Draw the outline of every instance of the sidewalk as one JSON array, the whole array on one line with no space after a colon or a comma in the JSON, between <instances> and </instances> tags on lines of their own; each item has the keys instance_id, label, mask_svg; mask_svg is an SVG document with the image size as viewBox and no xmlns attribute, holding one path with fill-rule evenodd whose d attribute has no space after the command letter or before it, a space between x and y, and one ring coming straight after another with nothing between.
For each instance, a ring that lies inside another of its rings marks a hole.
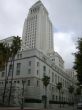
<instances>
[{"instance_id":1,"label":"sidewalk","mask_svg":"<svg viewBox=\"0 0 82 110\"><path fill-rule=\"evenodd\" d=\"M63 107L59 108L61 107L59 107L52 109L47 109L50 110L77 110L77 106L65 106Z\"/></svg>"},{"instance_id":2,"label":"sidewalk","mask_svg":"<svg viewBox=\"0 0 82 110\"><path fill-rule=\"evenodd\" d=\"M77 107L76 106L72 107L74 106L63 106L65 107L60 107L62 108L58 107L53 109L45 109L33 108L24 107L24 110L77 110ZM0 107L0 110L21 110L20 107Z\"/></svg>"}]
</instances>

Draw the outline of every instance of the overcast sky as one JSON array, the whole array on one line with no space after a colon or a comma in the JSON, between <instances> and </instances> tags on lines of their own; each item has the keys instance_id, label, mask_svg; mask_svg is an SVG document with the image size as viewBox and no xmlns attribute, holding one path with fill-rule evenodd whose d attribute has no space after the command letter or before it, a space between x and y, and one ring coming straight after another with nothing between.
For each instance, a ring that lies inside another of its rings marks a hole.
<instances>
[{"instance_id":1,"label":"overcast sky","mask_svg":"<svg viewBox=\"0 0 82 110\"><path fill-rule=\"evenodd\" d=\"M49 13L50 18L53 24L53 28L54 44L54 50L58 52L59 52L60 56L61 55L65 62L65 67L71 68L73 65L74 59L74 55L73 57L72 53L75 52L75 43L78 37L81 36L82 30L82 0L42 0L42 1L44 5L47 9ZM17 35L22 36L23 24L26 16L27 16L29 9L37 0L0 0L0 39L1 39L12 36L13 35Z\"/></svg>"}]
</instances>

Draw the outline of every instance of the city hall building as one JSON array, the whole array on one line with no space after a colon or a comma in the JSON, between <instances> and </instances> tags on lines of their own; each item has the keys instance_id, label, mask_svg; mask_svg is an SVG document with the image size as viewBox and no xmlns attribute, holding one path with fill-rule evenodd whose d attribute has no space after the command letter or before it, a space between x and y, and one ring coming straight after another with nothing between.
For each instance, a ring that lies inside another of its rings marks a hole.
<instances>
[{"instance_id":1,"label":"city hall building","mask_svg":"<svg viewBox=\"0 0 82 110\"><path fill-rule=\"evenodd\" d=\"M50 82L47 88L47 106L51 108L52 104L51 102L53 102L53 106L55 106L59 100L59 92L56 86L57 86L58 81L62 83L61 97L61 101L67 103L69 103L71 99L72 102L72 97L68 97L70 96L69 90L68 92L68 88L71 84L75 89L76 87L77 80L76 76L76 72L72 69L67 69L67 71L64 67L64 62L61 56L55 51L54 52L53 41L53 31L52 24L49 18L48 13L48 12L44 6L41 1L37 1L29 10L29 12L27 17L25 20L23 29L22 40L21 51L17 53L17 54L14 61L14 69L12 90L11 99L11 106L20 106L22 98L24 99L24 106L33 107L43 107L43 102L42 97L45 93L44 85L43 84L42 79L45 75L50 77ZM9 95L10 86L11 82L12 70L12 66L9 60L7 67L8 80L7 82L5 96L5 104L7 104ZM2 71L0 71L0 102L2 102L2 97L4 89L5 79L5 69ZM1 40L0 42L5 42L9 43L10 46L14 37L9 37L9 38ZM24 93L22 97L22 92L24 86ZM24 81L24 83L21 82Z\"/></svg>"}]
</instances>

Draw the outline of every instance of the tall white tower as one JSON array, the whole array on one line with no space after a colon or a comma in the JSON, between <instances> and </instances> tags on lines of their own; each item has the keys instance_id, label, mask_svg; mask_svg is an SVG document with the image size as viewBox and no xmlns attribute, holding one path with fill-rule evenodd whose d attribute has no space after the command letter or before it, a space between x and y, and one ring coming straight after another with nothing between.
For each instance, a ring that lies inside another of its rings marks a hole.
<instances>
[{"instance_id":1,"label":"tall white tower","mask_svg":"<svg viewBox=\"0 0 82 110\"><path fill-rule=\"evenodd\" d=\"M24 25L22 38L23 40L23 47L27 49L34 48L38 49L39 50L45 54L50 53L48 52L54 51L53 44L53 37L52 24L49 18L48 13L46 9L42 3L43 2L39 1L35 3L29 10L29 12L27 18L25 20Z\"/></svg>"}]
</instances>

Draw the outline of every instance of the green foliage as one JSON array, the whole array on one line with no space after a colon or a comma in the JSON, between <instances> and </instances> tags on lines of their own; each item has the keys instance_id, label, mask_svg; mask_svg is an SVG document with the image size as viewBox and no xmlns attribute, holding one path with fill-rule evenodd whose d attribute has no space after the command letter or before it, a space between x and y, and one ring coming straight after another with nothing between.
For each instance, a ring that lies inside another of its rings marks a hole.
<instances>
[{"instance_id":1,"label":"green foliage","mask_svg":"<svg viewBox=\"0 0 82 110\"><path fill-rule=\"evenodd\" d=\"M71 95L74 91L74 88L71 84L68 89L68 90Z\"/></svg>"},{"instance_id":2,"label":"green foliage","mask_svg":"<svg viewBox=\"0 0 82 110\"><path fill-rule=\"evenodd\" d=\"M5 69L5 65L8 61L10 56L10 49L9 45L8 45L4 43L0 43L0 69L4 67Z\"/></svg>"},{"instance_id":3,"label":"green foliage","mask_svg":"<svg viewBox=\"0 0 82 110\"><path fill-rule=\"evenodd\" d=\"M62 83L60 81L56 86L59 91L62 89Z\"/></svg>"},{"instance_id":4,"label":"green foliage","mask_svg":"<svg viewBox=\"0 0 82 110\"><path fill-rule=\"evenodd\" d=\"M78 74L77 75L78 81L79 79L80 84L82 84L82 38L79 38L77 42L77 46L78 44L77 49L78 51L74 54L75 56L74 68Z\"/></svg>"},{"instance_id":5,"label":"green foliage","mask_svg":"<svg viewBox=\"0 0 82 110\"><path fill-rule=\"evenodd\" d=\"M47 87L50 81L50 77L49 76L45 76L42 78L43 84L45 87L45 93L44 98L45 96L44 100L45 98L44 103L44 107L46 110L47 104L47 94L46 90L47 92Z\"/></svg>"},{"instance_id":6,"label":"green foliage","mask_svg":"<svg viewBox=\"0 0 82 110\"><path fill-rule=\"evenodd\" d=\"M0 43L0 68L2 68L3 67L5 62L4 59L4 51L5 47L4 49L5 45L2 43Z\"/></svg>"},{"instance_id":7,"label":"green foliage","mask_svg":"<svg viewBox=\"0 0 82 110\"><path fill-rule=\"evenodd\" d=\"M11 46L11 56L14 58L18 51L20 50L21 46L21 40L19 36L15 37L15 35Z\"/></svg>"},{"instance_id":8,"label":"green foliage","mask_svg":"<svg viewBox=\"0 0 82 110\"><path fill-rule=\"evenodd\" d=\"M20 37L17 36L16 38L15 36L10 47L9 46L7 43L1 42L0 45L0 69L4 67L5 67L5 65L8 61L10 57L15 57L16 53L17 55L18 50L20 50L21 46L21 42Z\"/></svg>"},{"instance_id":9,"label":"green foliage","mask_svg":"<svg viewBox=\"0 0 82 110\"><path fill-rule=\"evenodd\" d=\"M45 76L42 78L43 84L46 88L47 87L50 81L50 77L46 76Z\"/></svg>"}]
</instances>

